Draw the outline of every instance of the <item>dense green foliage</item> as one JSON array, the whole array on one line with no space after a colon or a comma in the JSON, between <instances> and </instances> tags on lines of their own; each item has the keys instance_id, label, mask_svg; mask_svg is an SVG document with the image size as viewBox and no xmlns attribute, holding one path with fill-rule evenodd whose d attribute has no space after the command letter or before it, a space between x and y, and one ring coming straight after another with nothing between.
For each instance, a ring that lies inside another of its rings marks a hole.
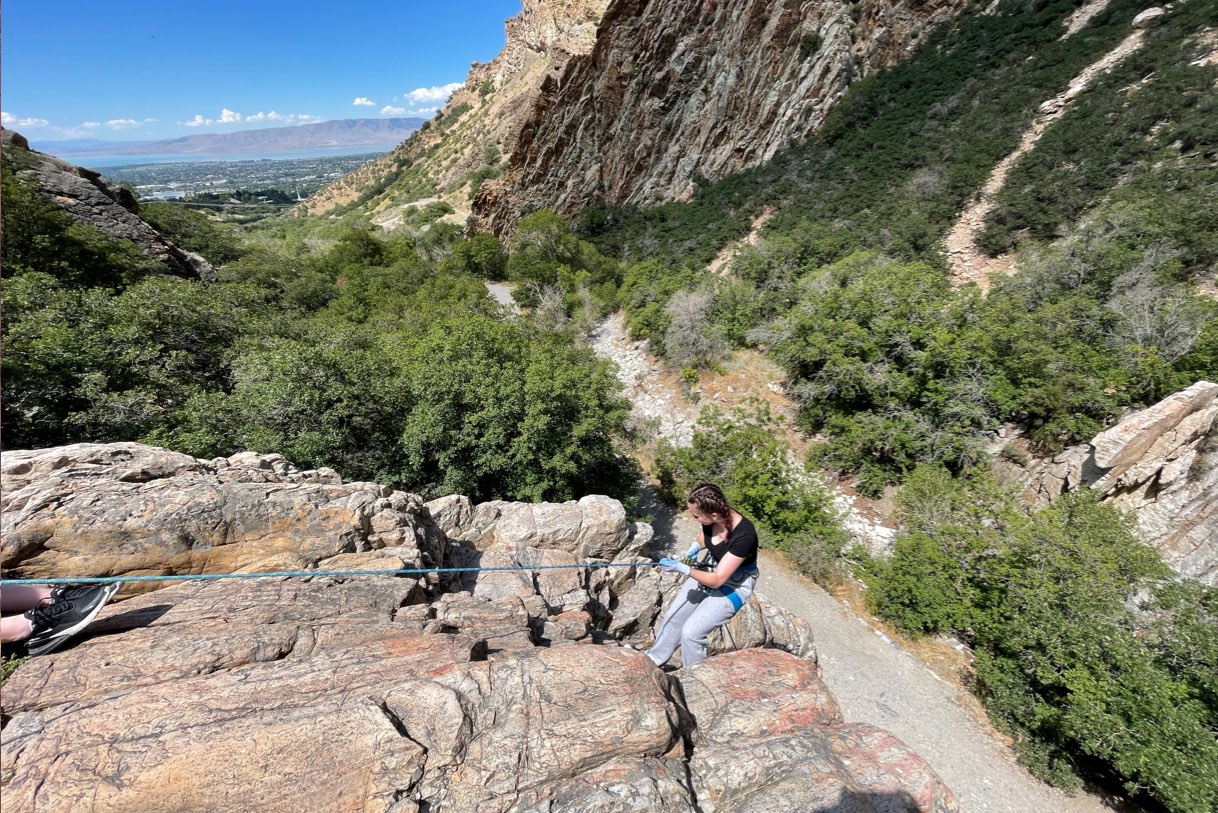
<instances>
[{"instance_id":1,"label":"dense green foliage","mask_svg":"<svg viewBox=\"0 0 1218 813\"><path fill-rule=\"evenodd\" d=\"M905 472L922 460L940 460L958 470L979 460L978 432L995 427L995 416L976 347L979 337L971 328L969 316L979 305L973 298L951 298L942 274L928 265L895 262L859 253L810 275L803 281L804 295L777 330L772 352L798 383L792 392L803 405L799 419L808 431L826 430L831 438L821 452L828 462L860 473L864 490L878 490L893 472Z\"/></svg>"},{"instance_id":2,"label":"dense green foliage","mask_svg":"<svg viewBox=\"0 0 1218 813\"><path fill-rule=\"evenodd\" d=\"M140 206L140 216L154 228L180 248L201 254L213 263L224 264L239 258L242 253L230 230L226 227L216 223L202 212L179 205L164 203L147 203Z\"/></svg>"},{"instance_id":3,"label":"dense green foliage","mask_svg":"<svg viewBox=\"0 0 1218 813\"><path fill-rule=\"evenodd\" d=\"M509 257L506 265L508 279L518 284L513 296L522 306L534 309L544 324L560 325L570 316L575 317L579 330L590 330L596 319L615 309L617 289L622 279L618 262L604 256L590 243L579 238L564 219L552 211L543 209L522 217L509 242Z\"/></svg>"},{"instance_id":4,"label":"dense green foliage","mask_svg":"<svg viewBox=\"0 0 1218 813\"><path fill-rule=\"evenodd\" d=\"M680 505L689 491L698 482L715 482L722 487L730 503L757 525L763 546L772 544L784 552L800 570L822 582L832 582L840 575L837 570L845 537L831 500L823 485L794 461L791 450L776 435L777 422L763 404L749 413L738 411L726 416L712 409L704 410L696 427L691 446L678 448L662 442L656 457L656 470L663 496Z\"/></svg>"},{"instance_id":5,"label":"dense green foliage","mask_svg":"<svg viewBox=\"0 0 1218 813\"><path fill-rule=\"evenodd\" d=\"M829 438L819 451L824 462L860 474L862 489L872 493L921 462L939 461L958 471L978 461L983 435L1003 421L1021 422L1044 451L1090 438L1129 407L1154 402L1200 379L1218 375L1218 305L1194 295L1187 284L1174 281L1172 255L1138 244L1135 227L1116 217L1098 216L1081 226L1071 240L1041 250L1012 278L1000 281L984 300L971 288L953 294L937 269L921 263L904 263L861 253L803 275L798 303L762 334L788 372L805 430L826 432Z\"/></svg>"},{"instance_id":6,"label":"dense green foliage","mask_svg":"<svg viewBox=\"0 0 1218 813\"><path fill-rule=\"evenodd\" d=\"M512 260L492 237L464 241L459 230L438 222L447 207L427 207L392 236L365 225L264 224L244 243L199 212L152 204L147 215L184 247L201 252L218 267L222 281L210 284L173 278L127 243L78 225L13 173L7 154L3 207L5 220L4 423L7 448L27 448L81 441L139 440L207 457L247 450L282 453L300 466L330 466L351 480L378 480L432 496L460 491L475 499L565 500L594 492L632 496L637 467L621 451L628 411L613 375L570 331L540 329L531 319L504 320L481 280L502 275ZM579 291L615 285L616 265L570 235L562 222L541 212L537 217L571 253L545 257L522 244L515 269Z\"/></svg>"},{"instance_id":7,"label":"dense green foliage","mask_svg":"<svg viewBox=\"0 0 1218 813\"><path fill-rule=\"evenodd\" d=\"M1065 786L1078 786L1079 774L1121 782L1134 795L1145 794L1172 812L1203 813L1218 805L1218 694L1218 590L1173 581L1153 550L1136 541L1125 520L1086 491L1065 496L1046 509L1029 514L984 475L955 480L941 466L916 469L902 491L903 527L891 559L873 566L869 599L876 611L910 633L953 632L974 646L977 685L993 717L1014 736L1019 755L1037 774Z\"/></svg>"}]
</instances>

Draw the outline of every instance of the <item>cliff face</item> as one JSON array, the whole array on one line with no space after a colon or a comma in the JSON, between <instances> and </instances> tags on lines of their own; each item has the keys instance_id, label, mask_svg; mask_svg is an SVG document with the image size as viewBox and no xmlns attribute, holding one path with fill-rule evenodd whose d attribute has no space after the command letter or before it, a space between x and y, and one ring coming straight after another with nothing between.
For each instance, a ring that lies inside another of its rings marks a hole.
<instances>
[{"instance_id":1,"label":"cliff face","mask_svg":"<svg viewBox=\"0 0 1218 813\"><path fill-rule=\"evenodd\" d=\"M608 0L575 0L559 3L548 0L525 0L520 14L506 22L506 42L503 50L491 63L474 63L463 87L455 92L442 112L391 153L337 181L299 206L298 214L328 214L343 206L364 203L376 222L392 229L400 220L403 209L416 201L437 198L449 203L462 221L469 210L472 191L485 178L503 174L507 153L518 140L522 126L528 121L538 90L550 75L560 72L571 56L589 53L596 40L596 30Z\"/></svg>"},{"instance_id":2,"label":"cliff face","mask_svg":"<svg viewBox=\"0 0 1218 813\"><path fill-rule=\"evenodd\" d=\"M651 204L690 198L698 175L715 180L766 161L779 150L812 134L853 81L910 53L930 29L962 10L963 0L875 2L814 2L810 0L746 0L734 3L687 0L613 0L606 9L593 48L585 55L573 55L561 70L546 73L527 119L510 151L509 172L503 180L485 184L473 203L478 226L502 232L524 211L547 205L568 215L593 202Z\"/></svg>"}]
</instances>

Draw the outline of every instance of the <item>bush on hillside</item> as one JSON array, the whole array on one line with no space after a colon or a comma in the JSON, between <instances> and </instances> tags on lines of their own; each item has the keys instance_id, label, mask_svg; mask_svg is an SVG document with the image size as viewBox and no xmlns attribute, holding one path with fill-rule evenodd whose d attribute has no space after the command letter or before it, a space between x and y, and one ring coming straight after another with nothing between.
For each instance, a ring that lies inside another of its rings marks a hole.
<instances>
[{"instance_id":1,"label":"bush on hillside","mask_svg":"<svg viewBox=\"0 0 1218 813\"><path fill-rule=\"evenodd\" d=\"M402 364L412 402L401 426L401 441L407 457L402 479L429 497L458 492L478 501L494 498L533 501L563 501L591 493L605 493L623 499L632 494L638 472L618 448L625 436L629 405L616 394L620 385L607 362L596 360L589 349L575 345L565 334L537 333L523 324L470 317L440 320L420 341L406 348Z\"/></svg>"},{"instance_id":2,"label":"bush on hillside","mask_svg":"<svg viewBox=\"0 0 1218 813\"><path fill-rule=\"evenodd\" d=\"M791 389L800 404L799 422L807 432L826 431L831 437L820 450L821 460L840 469L863 473L863 490L873 494L919 462L940 461L958 470L980 460L977 432L996 426L996 411L988 390L989 371L973 347L977 339L970 324L973 301L952 298L942 272L928 265L896 262L879 256L859 253L804 278L800 302L772 331L771 354L784 366L792 382Z\"/></svg>"},{"instance_id":3,"label":"bush on hillside","mask_svg":"<svg viewBox=\"0 0 1218 813\"><path fill-rule=\"evenodd\" d=\"M1174 582L1154 551L1135 539L1126 520L1087 491L1069 494L1050 507L1029 514L991 480L977 472L967 481L953 479L940 467L922 467L912 474L900 498L905 525L890 559L873 566L869 601L876 611L911 634L949 631L974 645L977 684L991 716L1012 735L1022 760L1037 774L1060 785L1077 788L1083 775L1094 780L1115 777L1131 795L1147 795L1174 813L1203 813L1218 803L1213 767L1218 764L1214 670L1218 641L1212 625L1218 605L1218 591Z\"/></svg>"},{"instance_id":4,"label":"bush on hillside","mask_svg":"<svg viewBox=\"0 0 1218 813\"><path fill-rule=\"evenodd\" d=\"M238 241L230 228L215 222L203 212L178 204L156 202L141 204L139 212L141 218L181 249L198 253L208 260L213 266L221 266L239 258L243 253Z\"/></svg>"}]
</instances>

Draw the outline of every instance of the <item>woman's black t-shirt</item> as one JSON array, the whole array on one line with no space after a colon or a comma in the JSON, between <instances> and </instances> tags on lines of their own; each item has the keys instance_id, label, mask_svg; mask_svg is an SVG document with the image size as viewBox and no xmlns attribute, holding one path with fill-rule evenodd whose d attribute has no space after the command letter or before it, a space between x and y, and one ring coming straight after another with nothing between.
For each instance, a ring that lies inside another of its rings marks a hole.
<instances>
[{"instance_id":1,"label":"woman's black t-shirt","mask_svg":"<svg viewBox=\"0 0 1218 813\"><path fill-rule=\"evenodd\" d=\"M712 543L713 525L703 525L703 542L717 563L728 553L733 553L743 559L741 567L748 568L756 565L759 544L758 537L755 527L749 519L742 517L740 522L733 527L724 543Z\"/></svg>"}]
</instances>

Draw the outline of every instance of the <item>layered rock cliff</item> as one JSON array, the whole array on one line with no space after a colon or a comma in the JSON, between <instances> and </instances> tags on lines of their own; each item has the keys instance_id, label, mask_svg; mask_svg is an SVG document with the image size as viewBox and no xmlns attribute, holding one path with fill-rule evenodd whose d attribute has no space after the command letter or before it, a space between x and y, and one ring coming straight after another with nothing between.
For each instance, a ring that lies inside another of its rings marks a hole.
<instances>
[{"instance_id":1,"label":"layered rock cliff","mask_svg":"<svg viewBox=\"0 0 1218 813\"><path fill-rule=\"evenodd\" d=\"M525 0L520 14L506 22L506 42L503 51L488 64L473 63L463 87L455 92L439 115L391 153L326 187L295 210L297 214L327 215L342 207L362 203L377 223L393 229L400 221L403 209L418 201L438 198L452 205L460 221L468 214L472 190L484 179L504 172L507 156L528 119L535 99L547 76L558 73L572 56L589 53L595 41L597 25L609 0L576 0L559 3L552 0Z\"/></svg>"},{"instance_id":2,"label":"layered rock cliff","mask_svg":"<svg viewBox=\"0 0 1218 813\"><path fill-rule=\"evenodd\" d=\"M31 182L38 195L66 211L77 222L96 228L110 237L131 242L146 256L164 266L167 273L183 277L210 281L217 278L211 266L201 255L180 249L140 218L138 204L132 194L125 189L111 187L103 181L98 173L31 149L27 140L13 130L3 130L1 151L5 163L20 181Z\"/></svg>"},{"instance_id":3,"label":"layered rock cliff","mask_svg":"<svg viewBox=\"0 0 1218 813\"><path fill-rule=\"evenodd\" d=\"M1148 408L1132 414L1086 443L1074 446L1047 460L1031 457L1025 439L1010 442L995 464L1000 475L1020 488L1026 502L1043 506L1067 491L1089 486L1102 494L1101 499L1133 514L1139 536L1157 549L1165 561L1179 574L1218 587L1218 384L1202 381Z\"/></svg>"},{"instance_id":4,"label":"layered rock cliff","mask_svg":"<svg viewBox=\"0 0 1218 813\"><path fill-rule=\"evenodd\" d=\"M297 214L331 214L358 205L383 227L396 227L411 204L439 199L455 207L453 219L464 222L472 207L472 227L506 232L522 212L548 206L570 215L589 203L658 203L689 198L700 178L715 180L761 163L816 130L851 83L912 53L930 30L963 9L965 0L891 1L749 0L743 3L639 0L584 0L568 3L526 0L520 15L508 21L506 46L493 62L473 65L465 83L436 118L394 152L331 185L300 206Z\"/></svg>"},{"instance_id":5,"label":"layered rock cliff","mask_svg":"<svg viewBox=\"0 0 1218 813\"><path fill-rule=\"evenodd\" d=\"M764 162L781 149L815 132L851 82L912 52L928 31L965 7L963 0L839 3L808 0L749 0L742 3L639 0L614 0L606 9L592 52L571 58L562 71L546 75L528 121L510 151L508 177L485 185L473 203L478 226L503 232L525 211L545 206L570 214L591 203L653 204L690 198L699 178L714 180Z\"/></svg>"},{"instance_id":6,"label":"layered rock cliff","mask_svg":"<svg viewBox=\"0 0 1218 813\"><path fill-rule=\"evenodd\" d=\"M286 565L385 570L431 562L453 565L574 565L570 569L486 570L437 579L378 576L185 583L111 603L75 644L22 664L4 685L1 779L6 810L345 811L396 813L407 811L786 811L794 808L949 813L958 809L954 796L921 758L883 729L846 722L821 678L807 625L755 596L712 643L716 656L692 667L663 671L625 641L644 643L660 607L671 601L681 579L649 568L595 568L596 563L635 561L651 537L649 526L628 524L621 504L600 496L562 504L485 503L475 506L459 495L423 504L415 497L367 483L343 484L332 471L297 471L279 456L249 454L207 461L135 444L83 445L4 454L4 560L10 575L42 574L53 562L58 574L210 572L217 567L261 569Z\"/></svg>"}]
</instances>

